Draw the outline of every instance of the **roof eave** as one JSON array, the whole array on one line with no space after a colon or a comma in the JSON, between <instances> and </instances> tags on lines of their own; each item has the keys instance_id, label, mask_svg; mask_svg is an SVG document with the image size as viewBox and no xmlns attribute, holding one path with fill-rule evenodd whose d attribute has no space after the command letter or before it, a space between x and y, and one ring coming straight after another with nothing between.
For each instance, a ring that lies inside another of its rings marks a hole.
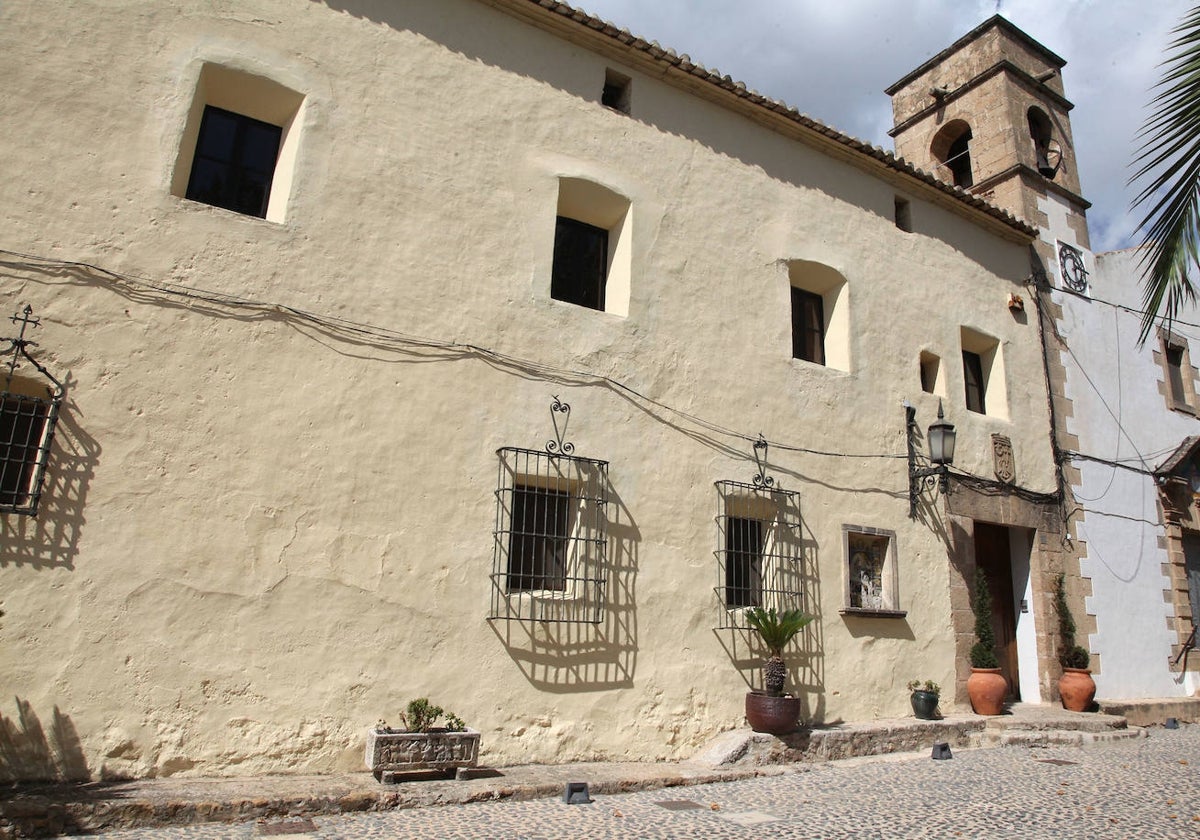
<instances>
[{"instance_id":1,"label":"roof eave","mask_svg":"<svg viewBox=\"0 0 1200 840\"><path fill-rule=\"evenodd\" d=\"M890 152L841 132L797 111L786 103L759 94L740 82L691 61L690 57L641 38L558 0L479 0L498 9L555 34L686 89L717 104L740 113L822 151L875 174L885 172L911 190L953 210L1008 239L1024 243L1036 238L1038 230L1009 212L938 179Z\"/></svg>"}]
</instances>

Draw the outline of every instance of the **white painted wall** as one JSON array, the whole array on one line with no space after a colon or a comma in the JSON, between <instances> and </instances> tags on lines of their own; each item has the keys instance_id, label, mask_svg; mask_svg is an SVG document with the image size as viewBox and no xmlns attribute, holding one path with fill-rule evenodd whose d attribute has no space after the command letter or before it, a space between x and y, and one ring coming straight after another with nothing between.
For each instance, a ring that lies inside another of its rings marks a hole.
<instances>
[{"instance_id":1,"label":"white painted wall","mask_svg":"<svg viewBox=\"0 0 1200 840\"><path fill-rule=\"evenodd\" d=\"M1096 616L1098 631L1087 640L1090 650L1101 653L1102 669L1095 676L1099 698L1123 699L1191 694L1192 687L1169 671L1170 646L1178 640L1167 624L1172 611L1163 594L1171 585L1163 570L1168 555L1158 542L1163 533L1156 504L1157 490L1149 473L1166 459L1188 435L1200 434L1200 420L1168 408L1157 384L1163 380L1162 368L1152 359L1157 340L1137 348L1142 293L1136 249L1093 255L1082 249L1091 272L1089 294L1083 297L1056 290L1052 298L1063 307L1062 334L1069 351L1061 357L1067 369L1067 395L1072 402L1066 428L1078 437L1080 453L1126 465L1137 471L1081 459L1074 460L1082 479L1073 489L1081 509L1072 518L1087 549L1080 572L1091 581L1092 594L1087 603L1087 612ZM1064 204L1052 198L1044 207L1050 220L1046 239L1078 245L1066 221ZM1190 347L1200 347L1200 328L1176 323L1174 330L1188 339ZM1050 267L1056 286L1061 286L1058 264ZM1197 313L1189 310L1183 320L1197 322Z\"/></svg>"},{"instance_id":2,"label":"white painted wall","mask_svg":"<svg viewBox=\"0 0 1200 840\"><path fill-rule=\"evenodd\" d=\"M1016 619L1016 638L1018 654L1018 679L1022 703L1041 703L1037 638L1031 570L1032 540L1035 532L1021 528L1009 528L1010 555L1013 580L1013 590L1015 599L1014 612Z\"/></svg>"}]
</instances>

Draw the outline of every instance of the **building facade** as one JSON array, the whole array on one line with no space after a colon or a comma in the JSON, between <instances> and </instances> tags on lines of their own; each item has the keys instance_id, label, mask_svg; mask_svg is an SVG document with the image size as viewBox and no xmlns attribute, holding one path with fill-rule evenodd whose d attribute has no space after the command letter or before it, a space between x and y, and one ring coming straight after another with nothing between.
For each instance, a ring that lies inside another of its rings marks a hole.
<instances>
[{"instance_id":1,"label":"building facade","mask_svg":"<svg viewBox=\"0 0 1200 840\"><path fill-rule=\"evenodd\" d=\"M894 101L896 150L907 159L1035 224L1040 232L1033 246L1031 283L1044 316L1048 378L1053 394L1056 452L1062 475L1066 589L1077 625L1088 640L1099 697L1109 700L1192 697L1196 686L1192 606L1200 603L1200 561L1194 460L1197 429L1196 372L1188 351L1200 333L1194 309L1139 346L1143 266L1138 249L1096 254L1090 248L1086 216L1089 205L1081 194L1062 72L1065 62L998 16L981 25L889 89ZM1053 598L1053 577L1046 577L1031 594L1044 600ZM1053 632L1047 634L1048 654L1055 650Z\"/></svg>"},{"instance_id":2,"label":"building facade","mask_svg":"<svg viewBox=\"0 0 1200 840\"><path fill-rule=\"evenodd\" d=\"M1039 318L1026 301L1034 228L990 203L664 50L555 2L432 0L383 5L355 0L214 2L199 8L73 0L68 11L86 46L48 34L42 5L16 0L0 6L0 68L12 87L0 103L0 145L14 177L0 183L0 288L13 311L13 362L3 394L8 443L0 537L0 671L18 703L3 719L6 777L237 774L360 769L364 728L424 695L482 731L485 763L687 756L720 731L737 727L764 655L744 628L747 606L801 607L817 617L787 656L790 687L816 724L907 714L907 680L931 678L962 693L971 624L968 587L977 566L1029 593L1065 562ZM1023 699L1050 698L1054 668L1044 640L1051 605L1033 594L1012 620L1011 676ZM924 432L941 409L958 430L951 494L911 486L909 442L923 464Z\"/></svg>"}]
</instances>

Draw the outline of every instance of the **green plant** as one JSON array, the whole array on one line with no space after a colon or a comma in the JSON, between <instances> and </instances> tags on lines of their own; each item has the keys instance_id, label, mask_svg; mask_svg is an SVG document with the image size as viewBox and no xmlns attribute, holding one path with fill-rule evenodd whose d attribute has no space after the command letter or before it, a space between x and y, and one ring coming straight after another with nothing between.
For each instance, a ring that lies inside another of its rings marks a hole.
<instances>
[{"instance_id":1,"label":"green plant","mask_svg":"<svg viewBox=\"0 0 1200 840\"><path fill-rule=\"evenodd\" d=\"M985 573L977 569L975 577L975 591L972 607L974 613L976 642L971 648L970 657L971 666L975 668L998 668L999 663L995 650L995 638L991 620L992 616L991 599Z\"/></svg>"},{"instance_id":2,"label":"green plant","mask_svg":"<svg viewBox=\"0 0 1200 840\"><path fill-rule=\"evenodd\" d=\"M920 690L931 693L935 695L940 695L940 686L935 682L931 680L912 680L907 685L907 689L911 692Z\"/></svg>"},{"instance_id":3,"label":"green plant","mask_svg":"<svg viewBox=\"0 0 1200 840\"><path fill-rule=\"evenodd\" d=\"M431 704L427 698L417 698L408 703L405 713L400 714L404 731L425 733L434 730L439 719L445 718L445 726L439 728L452 732L464 731L467 727L461 718L454 714L448 713L441 707ZM390 731L385 721L380 720L377 725L380 730Z\"/></svg>"},{"instance_id":4,"label":"green plant","mask_svg":"<svg viewBox=\"0 0 1200 840\"><path fill-rule=\"evenodd\" d=\"M771 657L764 663L763 669L765 689L769 695L778 696L782 694L786 678L786 667L782 659L782 650L796 634L811 622L815 618L798 609L789 610L779 614L773 606L769 610L754 606L746 611L745 618L771 653Z\"/></svg>"},{"instance_id":5,"label":"green plant","mask_svg":"<svg viewBox=\"0 0 1200 840\"><path fill-rule=\"evenodd\" d=\"M1168 45L1168 53L1152 104L1155 109L1137 134L1143 143L1136 153L1138 169L1131 180L1143 187L1132 206L1149 208L1138 229L1143 235L1143 303L1140 345L1152 335L1156 319L1161 316L1169 323L1196 300L1196 288L1190 276L1200 260L1200 148L1197 144L1195 118L1200 105L1200 67L1195 59L1200 45L1200 6L1187 12L1172 33L1175 38Z\"/></svg>"},{"instance_id":6,"label":"green plant","mask_svg":"<svg viewBox=\"0 0 1200 840\"><path fill-rule=\"evenodd\" d=\"M1065 575L1061 573L1056 577L1055 588L1055 604L1058 615L1060 643L1059 658L1060 664L1065 668L1087 669L1090 661L1090 652L1082 646L1077 644L1075 637L1076 625L1067 603L1065 591Z\"/></svg>"}]
</instances>

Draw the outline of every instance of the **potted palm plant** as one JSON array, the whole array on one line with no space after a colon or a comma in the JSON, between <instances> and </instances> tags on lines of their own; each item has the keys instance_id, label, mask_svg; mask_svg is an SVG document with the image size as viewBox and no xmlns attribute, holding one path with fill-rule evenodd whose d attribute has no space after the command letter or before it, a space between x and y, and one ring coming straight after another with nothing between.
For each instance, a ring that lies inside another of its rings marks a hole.
<instances>
[{"instance_id":1,"label":"potted palm plant","mask_svg":"<svg viewBox=\"0 0 1200 840\"><path fill-rule=\"evenodd\" d=\"M940 694L940 686L932 680L912 680L907 685L907 689L911 692L910 699L915 717L922 720L936 720Z\"/></svg>"},{"instance_id":2,"label":"potted palm plant","mask_svg":"<svg viewBox=\"0 0 1200 840\"><path fill-rule=\"evenodd\" d=\"M753 607L746 611L745 616L748 623L771 654L763 666L764 691L747 692L745 707L747 719L754 731L778 735L790 733L796 729L800 715L800 699L784 692L787 670L782 657L782 649L815 618L798 609L778 613L774 607L767 609Z\"/></svg>"},{"instance_id":3,"label":"potted palm plant","mask_svg":"<svg viewBox=\"0 0 1200 840\"><path fill-rule=\"evenodd\" d=\"M1060 640L1059 659L1063 672L1058 684L1061 701L1065 709L1073 711L1086 711L1090 709L1095 696L1096 688L1095 682L1089 671L1090 653L1086 648L1076 643L1075 634L1076 626L1066 600L1065 589L1065 575L1061 573L1056 578L1055 604L1058 615Z\"/></svg>"},{"instance_id":4,"label":"potted palm plant","mask_svg":"<svg viewBox=\"0 0 1200 840\"><path fill-rule=\"evenodd\" d=\"M444 771L477 766L480 736L479 731L468 728L460 718L429 702L428 698L419 698L409 702L405 713L401 714L402 728L391 728L383 720L367 731L366 762L378 780L392 783L396 778L396 774L415 771Z\"/></svg>"},{"instance_id":5,"label":"potted palm plant","mask_svg":"<svg viewBox=\"0 0 1200 840\"><path fill-rule=\"evenodd\" d=\"M1002 713L1004 697L1007 692L1007 683L1001 672L995 648L995 638L992 626L992 611L990 594L985 574L977 569L975 577L975 593L972 604L975 620L976 641L970 652L971 674L967 681L967 691L973 710L979 715L998 715Z\"/></svg>"}]
</instances>

